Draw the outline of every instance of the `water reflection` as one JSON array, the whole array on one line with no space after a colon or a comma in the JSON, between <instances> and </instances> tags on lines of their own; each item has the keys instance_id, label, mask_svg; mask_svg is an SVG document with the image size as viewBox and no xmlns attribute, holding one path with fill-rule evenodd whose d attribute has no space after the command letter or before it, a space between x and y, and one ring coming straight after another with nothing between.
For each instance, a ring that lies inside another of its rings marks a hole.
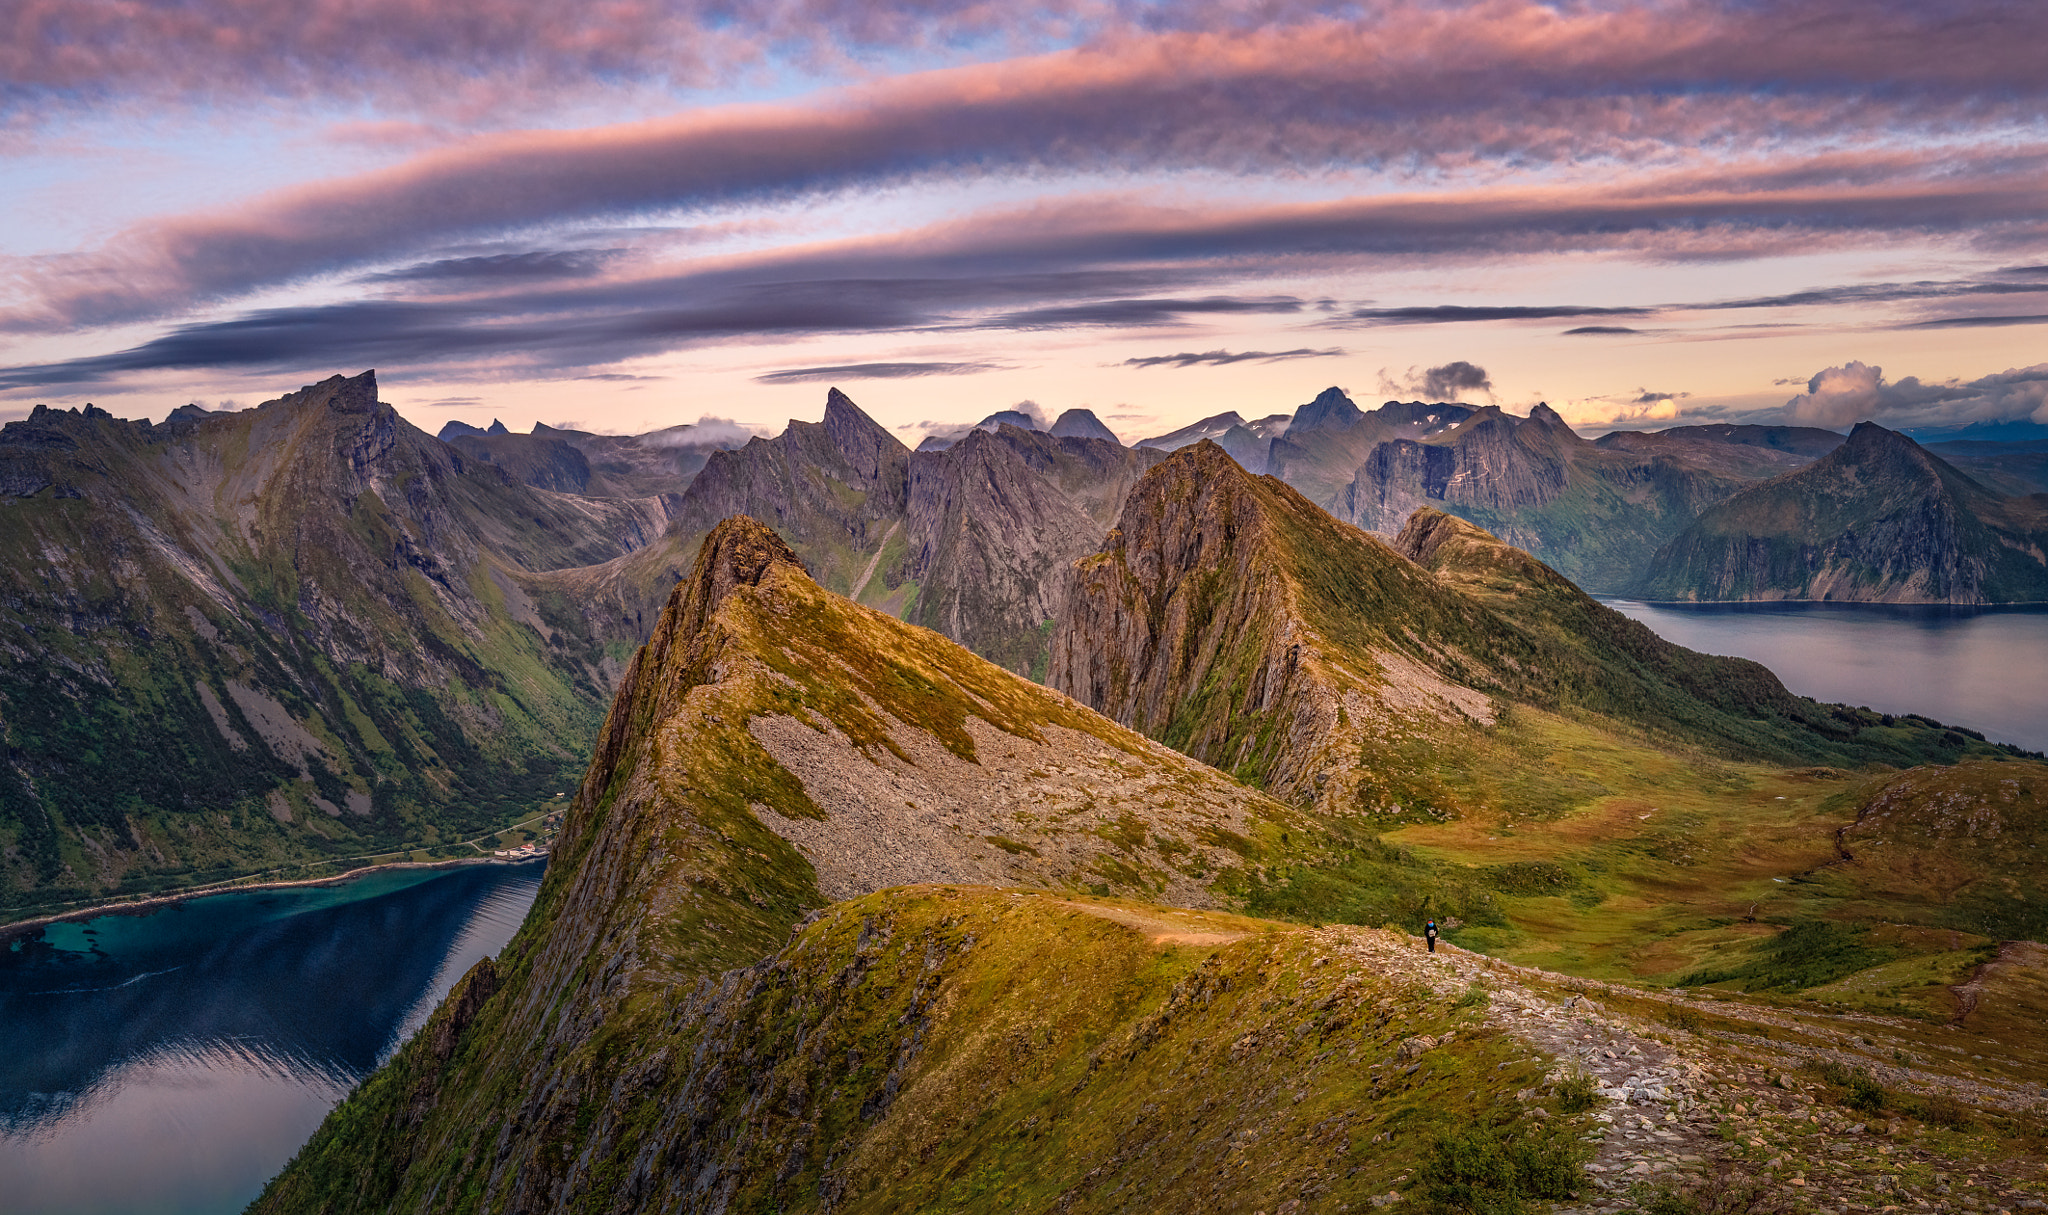
<instances>
[{"instance_id":1,"label":"water reflection","mask_svg":"<svg viewBox=\"0 0 2048 1215\"><path fill-rule=\"evenodd\" d=\"M462 972L509 940L538 890L540 864L374 874L343 886L213 896L144 914L54 925L0 949L0 1025L11 1048L0 1055L0 1205L10 1212L128 1212L201 1213L239 1211L311 1132L334 1103L413 1032Z\"/></svg>"},{"instance_id":2,"label":"water reflection","mask_svg":"<svg viewBox=\"0 0 2048 1215\"><path fill-rule=\"evenodd\" d=\"M1751 658L1771 668L1792 691L1828 702L1842 702L1896 714L1916 713L2033 750L2048 750L2048 607L1973 608L1944 605L1879 605L1814 603L1668 604L1607 599L1608 604L1674 642L1702 652Z\"/></svg>"}]
</instances>

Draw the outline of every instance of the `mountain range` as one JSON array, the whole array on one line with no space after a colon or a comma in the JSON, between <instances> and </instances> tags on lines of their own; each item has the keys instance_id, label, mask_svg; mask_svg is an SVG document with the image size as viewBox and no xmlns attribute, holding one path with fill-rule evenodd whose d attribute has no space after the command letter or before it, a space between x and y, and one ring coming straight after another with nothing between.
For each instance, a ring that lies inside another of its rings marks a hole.
<instances>
[{"instance_id":1,"label":"mountain range","mask_svg":"<svg viewBox=\"0 0 2048 1215\"><path fill-rule=\"evenodd\" d=\"M449 848L570 787L624 661L643 638L675 575L665 564L673 498L586 498L534 489L413 428L378 399L373 374L331 379L241 413L180 409L158 425L117 420L100 410L36 412L0 431L0 543L8 552L0 620L0 711L8 761L0 769L6 851L4 897L11 906L189 884L287 863L393 847Z\"/></svg>"},{"instance_id":2,"label":"mountain range","mask_svg":"<svg viewBox=\"0 0 2048 1215\"><path fill-rule=\"evenodd\" d=\"M1657 552L1637 587L1651 598L1707 600L1776 599L1973 604L2048 601L2048 493L2003 497L1904 436L1868 422L1857 425L1847 440L1811 464L1745 489L1710 508Z\"/></svg>"},{"instance_id":3,"label":"mountain range","mask_svg":"<svg viewBox=\"0 0 2048 1215\"><path fill-rule=\"evenodd\" d=\"M1901 437L1869 427L1838 444L1795 430L1582 441L1551 414L1418 405L1368 414L1330 393L1285 425L1236 421L1175 451L997 421L940 450L911 452L841 393L773 439L704 432L695 447L556 429L435 439L403 423L365 372L230 414L183 408L158 425L45 409L0 431L0 537L11 547L0 666L0 820L11 911L371 855L454 858L523 815L566 811L539 898L511 946L466 974L421 1031L342 1103L256 1206L267 1211L1315 1208L1401 1202L1503 1208L1592 1186L1589 1153L1625 1150L1573 1088L1588 1045L1552 1030L1594 1024L1654 1048L1622 984L1581 1005L1588 981L1693 985L1746 1042L1791 1017L1885 1017L1859 1067L1923 1059L1951 1022L1999 1034L2015 1067L2048 1063L2030 953L2048 891L2029 853L2048 769L1961 729L1791 696L1763 666L1684 651L1609 609L1534 555L1425 499L1384 539L1224 446L1266 430L1265 466L1327 490L1360 485L1350 454L1446 450L1501 510L1538 520L1589 472L1647 460L1801 504L1845 477L1859 502L1892 492L1903 465L1973 511L2010 503ZM1980 1120L2025 1095L1989 1063L1900 1067L1893 1107ZM1433 971L1403 929L1433 916L1456 944L1546 970L1497 971L1461 952ZM1912 1094L1962 1091L1985 1112L1957 1116ZM1801 1002L1756 1010L1734 999L1760 989ZM1755 1062L1701 1053L1690 1077ZM1699 1159L1730 1150L1702 1128Z\"/></svg>"},{"instance_id":4,"label":"mountain range","mask_svg":"<svg viewBox=\"0 0 2048 1215\"><path fill-rule=\"evenodd\" d=\"M399 419L368 374L334 378L238 414L181 408L157 425L44 408L0 432L0 542L11 546L0 698L8 761L0 770L5 897L14 909L182 886L300 862L406 849L423 858L476 852L474 841L546 803L580 764L631 648L644 640L669 589L720 520L746 514L775 528L821 586L946 637L1304 806L1414 807L1433 798L1388 776L1450 725L1483 726L1502 695L1551 706L1633 704L1653 727L1711 746L1903 763L1937 751L1786 744L1770 725L1814 718L1795 700L1727 701L1750 677L1695 669L1594 611L1574 586L1508 543L1514 535L1556 535L1586 563L1659 546L1657 574L1623 588L1666 597L1824 595L1981 601L2034 596L2039 507L1998 493L1889 432L1710 427L1582 440L1545 408L1521 419L1491 407L1391 403L1369 414L1332 389L1292 416L1218 418L1127 448L1078 410L1043 431L998 416L939 450L911 451L835 389L819 423L795 422L772 440L709 424L622 438L560 428L450 427L440 442ZM1448 601L1417 578L1450 533L1439 511L1510 521L1500 540L1457 537L1467 591L1484 592L1477 552L1493 553L1522 590L1477 624L1469 597ZM1252 601L1175 600L1160 580L1255 559L1274 571ZM1957 456L2012 482L2033 453L1971 447ZM1173 494L1186 518L1131 497L1161 460L1177 470L1149 492ZM1364 632L1330 627L1328 603L1380 604ZM1358 736L1350 722L1407 718L1403 732ZM1574 673L1546 691L1533 671ZM1833 515L1795 506L1821 493ZM1615 670L1661 672L1616 683ZM1797 515L1796 536L1769 531Z\"/></svg>"},{"instance_id":5,"label":"mountain range","mask_svg":"<svg viewBox=\"0 0 2048 1215\"><path fill-rule=\"evenodd\" d=\"M1777 981L1730 911L1755 898L1808 909L1819 895L1774 886L1830 857L1842 809L1937 853L1916 822L1883 826L1913 792L1814 763L1968 757L2032 799L2048 771L1951 730L1791 698L1763 668L1666 646L1496 537L1437 511L1418 514L1391 547L1205 442L1156 464L1133 486L1100 550L1074 563L1051 663L1056 692L819 584L776 530L744 516L716 523L621 682L532 912L511 946L466 975L421 1032L347 1099L255 1205L256 1211L1141 1209L1359 1206L1407 1187L1419 1209L1508 1209L1582 1188L1605 1096L1567 1099L1566 1052L1613 1051L1630 988L1600 986L1597 1004L1540 972L1428 971L1410 936L1352 926L1437 918L1468 944L1548 949L1577 969L1618 965L1560 948L1603 903L1609 941L1648 938L1727 973L1705 985ZM1961 942L1955 909L1889 877L1880 914ZM1912 952L1893 945L1838 950L1797 985L1811 988ZM1837 870L1824 890L1837 905L1876 895L1862 871ZM1864 984L1856 998L1922 998L1906 976ZM1752 1018L1796 1016L1714 1004L1714 1016L1756 1038ZM1705 1084L1705 1033L1686 1074ZM2023 868L2022 897L2048 892ZM1987 1077L1977 1093L2021 1091Z\"/></svg>"},{"instance_id":6,"label":"mountain range","mask_svg":"<svg viewBox=\"0 0 2048 1215\"><path fill-rule=\"evenodd\" d=\"M1391 541L1417 508L1439 509L1480 525L1596 593L1717 598L1802 598L1803 579L1771 573L1747 591L1716 591L1711 580L1673 590L1667 574L1648 582L1659 553L1710 508L1746 488L1807 466L1841 447L1847 436L1820 428L1729 424L1682 426L1656 432L1615 431L1589 443L1543 404L1521 418L1495 406L1391 401L1367 412L1334 386L1298 409L1249 421L1230 411L1136 443L1128 471L1142 472L1154 453L1212 440L1249 472L1274 474L1335 515ZM1102 529L1125 482L1105 471L1105 447L1054 475L1057 494L1027 473L1024 508L1008 514L984 502L975 511L1004 542L985 545L936 533L930 501L912 504L913 488L888 489L872 509L925 521L919 553L969 553L961 568L905 550L878 556L864 527L851 533L852 552L828 552L844 525L805 506L789 516L786 489L755 497L715 494L718 504L775 520L830 585L847 590L860 574L899 611L1023 672L1044 669L1043 631L1058 614L1059 580L1047 571L1083 548L1068 537ZM717 450L738 443L734 431L679 426L643 436L598 436L539 425L527 436L451 423L442 437L539 488L603 495L683 493ZM2048 452L2042 443L1937 442L1925 450L1979 485L1979 504L2048 491ZM970 428L927 436L914 455L935 457L976 434L1084 438L1122 446L1091 411L1073 408L1046 427L1022 409L998 411ZM1927 571L1887 577L1879 596L1903 601L1984 602L1973 583L1951 599L1928 588L1950 584L1934 567L1971 559L1936 543L1900 551L1901 568ZM1026 559L1011 569L996 553L1019 543L1054 555L1053 563ZM1053 504L1088 482L1083 522ZM1021 521L1054 518L1066 537L1045 541ZM1991 511L2026 531L2030 509L2023 504ZM807 449L795 459L832 463L832 453ZM1988 601L1998 601L2011 579L1993 578ZM1045 470L1045 439L1027 463ZM997 486L1020 473L979 473ZM720 511L699 508L697 521L707 527ZM933 482L956 478L943 464L934 466ZM1800 543L1759 534L1757 544ZM993 583L976 574L998 568ZM863 429L882 432L861 414Z\"/></svg>"}]
</instances>

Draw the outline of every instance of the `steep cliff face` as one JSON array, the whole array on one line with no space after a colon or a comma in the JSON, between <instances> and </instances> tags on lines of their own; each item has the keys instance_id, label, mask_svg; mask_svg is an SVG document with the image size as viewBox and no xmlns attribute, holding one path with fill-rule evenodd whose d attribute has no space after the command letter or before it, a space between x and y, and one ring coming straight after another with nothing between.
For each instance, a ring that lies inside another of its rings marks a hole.
<instances>
[{"instance_id":1,"label":"steep cliff face","mask_svg":"<svg viewBox=\"0 0 2048 1215\"><path fill-rule=\"evenodd\" d=\"M904 528L907 544L900 578L918 588L917 599L902 612L906 619L935 629L1012 670L1042 677L1048 648L1047 629L1063 613L1066 566L1099 544L1134 483L1160 455L1099 439L1054 436L1007 426L995 432L977 430L943 453L918 453L912 459Z\"/></svg>"},{"instance_id":2,"label":"steep cliff face","mask_svg":"<svg viewBox=\"0 0 2048 1215\"><path fill-rule=\"evenodd\" d=\"M1659 552L1635 591L1652 598L1709 600L1800 599L1881 602L1987 603L2048 600L2048 496L2002 499L1904 436L1865 422L1835 451L1807 466L1746 490L1709 510Z\"/></svg>"},{"instance_id":3,"label":"steep cliff face","mask_svg":"<svg viewBox=\"0 0 2048 1215\"><path fill-rule=\"evenodd\" d=\"M1444 679L1433 668L1446 656L1402 626L1416 619L1466 618L1442 632L1460 634L1478 615L1439 591L1424 574L1372 537L1337 522L1278 480L1247 475L1215 443L1178 451L1143 479L1100 552L1075 564L1065 613L1054 635L1049 683L1121 722L1239 775L1294 803L1341 811L1357 799L1361 737L1396 734L1405 718L1485 722L1494 714L1486 694ZM1346 617L1330 615L1333 600L1349 605Z\"/></svg>"},{"instance_id":4,"label":"steep cliff face","mask_svg":"<svg viewBox=\"0 0 2048 1215\"><path fill-rule=\"evenodd\" d=\"M551 572L619 559L661 537L668 521L661 500L589 500L531 489L413 429L378 399L373 374L335 378L238 414L182 410L159 426L45 409L0 433L0 464L15 495L0 515L6 606L0 613L0 691L9 761L0 772L0 829L11 847L0 884L10 906L203 880L327 853L439 844L502 822L548 794L590 736L618 669L606 649L634 641L611 622L555 612L538 588Z\"/></svg>"}]
</instances>

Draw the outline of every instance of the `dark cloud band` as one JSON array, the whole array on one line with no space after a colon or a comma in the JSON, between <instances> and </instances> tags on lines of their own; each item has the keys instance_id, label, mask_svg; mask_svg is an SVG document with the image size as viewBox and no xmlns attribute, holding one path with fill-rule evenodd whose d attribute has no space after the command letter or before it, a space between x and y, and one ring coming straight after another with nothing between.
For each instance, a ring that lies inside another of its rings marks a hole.
<instances>
[{"instance_id":1,"label":"dark cloud band","mask_svg":"<svg viewBox=\"0 0 2048 1215\"><path fill-rule=\"evenodd\" d=\"M1000 365L980 362L880 362L834 366L790 369L765 374L754 377L757 382L774 384L789 383L831 382L841 380L914 378L929 376L971 375L998 369Z\"/></svg>"},{"instance_id":2,"label":"dark cloud band","mask_svg":"<svg viewBox=\"0 0 2048 1215\"><path fill-rule=\"evenodd\" d=\"M1123 366L1142 368L1164 367L1185 368L1200 366L1224 366L1244 362L1268 363L1308 358L1318 358L1342 356L1347 352L1341 348L1332 347L1323 349L1301 348L1278 352L1256 351L1233 352L1221 349L1198 353L1184 352L1170 355L1135 357L1124 360Z\"/></svg>"}]
</instances>

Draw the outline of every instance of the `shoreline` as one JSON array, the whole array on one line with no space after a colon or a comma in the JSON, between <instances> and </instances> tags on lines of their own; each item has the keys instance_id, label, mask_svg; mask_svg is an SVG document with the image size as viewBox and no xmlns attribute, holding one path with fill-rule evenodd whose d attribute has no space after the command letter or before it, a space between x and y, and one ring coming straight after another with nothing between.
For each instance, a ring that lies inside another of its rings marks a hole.
<instances>
[{"instance_id":1,"label":"shoreline","mask_svg":"<svg viewBox=\"0 0 2048 1215\"><path fill-rule=\"evenodd\" d=\"M515 859L494 856L462 857L431 861L396 861L365 865L329 876L286 880L261 880L233 879L182 890L84 906L68 911L50 913L0 925L0 942L55 923L112 915L142 914L195 899L254 891L337 885L375 872L397 869L441 869L494 864L520 864L547 859L546 853L532 857Z\"/></svg>"},{"instance_id":2,"label":"shoreline","mask_svg":"<svg viewBox=\"0 0 2048 1215\"><path fill-rule=\"evenodd\" d=\"M2048 608L2048 600L2008 601L1977 603L1928 600L1893 601L1887 600L1810 599L1802 598L1662 600L1616 593L1586 592L1603 604L1613 599L1656 607L1703 608L1784 605L1809 605L1834 607L1935 608L1961 609L1976 612L2013 608Z\"/></svg>"}]
</instances>

